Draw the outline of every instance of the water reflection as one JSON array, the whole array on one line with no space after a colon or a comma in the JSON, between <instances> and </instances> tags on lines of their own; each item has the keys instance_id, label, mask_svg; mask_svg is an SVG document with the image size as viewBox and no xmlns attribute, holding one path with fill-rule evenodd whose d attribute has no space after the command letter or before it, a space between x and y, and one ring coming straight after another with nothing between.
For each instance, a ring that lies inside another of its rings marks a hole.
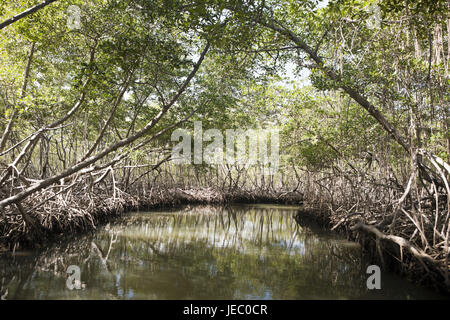
<instances>
[{"instance_id":1,"label":"water reflection","mask_svg":"<svg viewBox=\"0 0 450 320\"><path fill-rule=\"evenodd\" d=\"M382 290L374 292L366 289L366 264L358 246L302 223L298 224L293 217L296 211L295 207L256 205L252 206L234 206L226 208L198 207L187 207L169 212L133 213L91 235L85 235L41 252L23 252L19 254L0 256L0 295L7 299L344 299L367 298L418 298L437 297L431 293L390 275L383 275ZM66 288L67 270L68 265L78 265L81 269L81 280L86 288L71 291Z\"/></svg>"}]
</instances>

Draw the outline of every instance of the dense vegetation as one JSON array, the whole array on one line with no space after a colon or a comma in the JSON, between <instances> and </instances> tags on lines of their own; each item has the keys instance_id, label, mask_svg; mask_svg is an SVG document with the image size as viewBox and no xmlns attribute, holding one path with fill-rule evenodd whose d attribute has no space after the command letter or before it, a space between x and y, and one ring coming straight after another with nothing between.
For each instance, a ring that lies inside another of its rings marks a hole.
<instances>
[{"instance_id":1,"label":"dense vegetation","mask_svg":"<svg viewBox=\"0 0 450 320\"><path fill-rule=\"evenodd\" d=\"M382 262L393 256L400 268L449 289L450 174L449 97L450 22L448 1L359 1L355 0L251 1L99 0L49 1L21 0L0 3L0 214L0 241L12 248L19 243L32 244L47 235L95 225L98 213L111 214L132 206L147 205L177 201L177 193L193 201L267 200L296 201L301 197L305 205L326 213L334 229L347 230L352 237L374 239ZM171 162L171 134L178 126L192 131L194 121L201 121L203 128L229 129L279 128L281 166L275 174L262 174L264 168L256 166L192 164L176 165ZM79 28L67 24L74 14L69 5L80 8Z\"/></svg>"}]
</instances>

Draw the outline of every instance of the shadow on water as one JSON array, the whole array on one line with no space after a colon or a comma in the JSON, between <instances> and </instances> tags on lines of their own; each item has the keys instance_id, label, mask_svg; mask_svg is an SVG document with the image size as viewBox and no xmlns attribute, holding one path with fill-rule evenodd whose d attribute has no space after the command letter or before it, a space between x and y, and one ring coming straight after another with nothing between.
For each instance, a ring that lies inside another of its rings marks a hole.
<instances>
[{"instance_id":1,"label":"shadow on water","mask_svg":"<svg viewBox=\"0 0 450 320\"><path fill-rule=\"evenodd\" d=\"M410 284L404 280L389 274L382 274L382 290L368 290L366 284L368 263L364 259L359 246L314 226L296 222L294 216L298 208L292 206L270 205L235 205L225 208L189 206L172 211L156 211L130 214L90 235L84 235L42 251L24 252L0 255L0 295L5 299L381 299L412 299L443 298L432 292ZM80 290L70 290L66 288L67 269L71 264L81 268L81 279L84 288Z\"/></svg>"}]
</instances>

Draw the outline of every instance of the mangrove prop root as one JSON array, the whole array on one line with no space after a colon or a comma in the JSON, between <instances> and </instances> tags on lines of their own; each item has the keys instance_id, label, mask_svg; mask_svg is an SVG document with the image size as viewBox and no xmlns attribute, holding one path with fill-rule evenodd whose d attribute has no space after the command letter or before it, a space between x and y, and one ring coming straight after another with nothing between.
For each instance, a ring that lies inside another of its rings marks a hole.
<instances>
[{"instance_id":1,"label":"mangrove prop root","mask_svg":"<svg viewBox=\"0 0 450 320\"><path fill-rule=\"evenodd\" d=\"M441 271L444 261L437 260L432 257L419 248L415 247L412 243L405 239L399 236L391 235L387 235L382 232L375 227L370 225L365 224L359 220L354 226L350 227L351 230L360 230L372 234L376 236L377 240L384 240L392 242L396 244L401 248L401 253L405 249L408 251L424 265L425 269L428 270L425 264L422 262L425 261L436 267L440 271L441 275L445 277L447 275ZM445 280L448 282L448 279Z\"/></svg>"}]
</instances>

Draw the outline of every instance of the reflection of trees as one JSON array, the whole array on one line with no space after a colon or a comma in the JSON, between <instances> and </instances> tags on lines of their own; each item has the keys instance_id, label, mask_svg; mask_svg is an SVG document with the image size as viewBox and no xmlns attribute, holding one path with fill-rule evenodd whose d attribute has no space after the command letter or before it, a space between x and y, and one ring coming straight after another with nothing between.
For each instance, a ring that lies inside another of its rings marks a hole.
<instances>
[{"instance_id":1,"label":"reflection of trees","mask_svg":"<svg viewBox=\"0 0 450 320\"><path fill-rule=\"evenodd\" d=\"M0 260L0 282L3 284L4 288L8 288L8 299L17 299L25 296L31 298L47 298L47 292L64 289L65 285L67 267L72 264L78 264L90 243L85 240L91 236L82 236L68 245L64 244L57 244L48 249L40 251L38 254L27 252L20 252L16 254L7 254L2 256Z\"/></svg>"},{"instance_id":2,"label":"reflection of trees","mask_svg":"<svg viewBox=\"0 0 450 320\"><path fill-rule=\"evenodd\" d=\"M0 278L3 288L9 288L9 298L26 296L36 298L60 297L61 292L67 297L114 298L136 298L191 299L271 297L276 299L358 297L364 294L365 276L360 250L320 234L320 231L298 224L293 218L294 210L281 207L263 208L256 206L234 206L225 208L201 207L187 207L176 213L171 212L139 213L130 215L94 234L86 235L75 241L57 245L34 256L0 259ZM79 292L71 292L65 289L66 269L71 264L80 265L82 272L82 281L86 283L86 290Z\"/></svg>"}]
</instances>

